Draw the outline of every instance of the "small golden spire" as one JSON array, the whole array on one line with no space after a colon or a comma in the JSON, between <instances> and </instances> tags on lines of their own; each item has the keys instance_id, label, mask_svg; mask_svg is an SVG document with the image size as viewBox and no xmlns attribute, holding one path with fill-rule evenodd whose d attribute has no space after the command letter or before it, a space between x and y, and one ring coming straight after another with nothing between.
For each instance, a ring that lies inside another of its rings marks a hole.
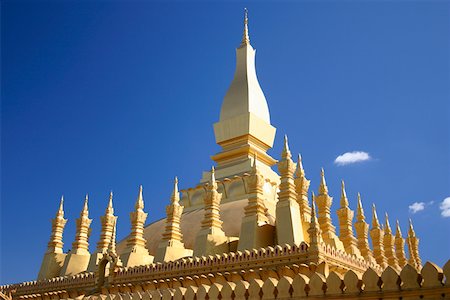
<instances>
[{"instance_id":1,"label":"small golden spire","mask_svg":"<svg viewBox=\"0 0 450 300\"><path fill-rule=\"evenodd\" d=\"M144 209L143 192L143 188L141 184L139 187L139 191L137 199L135 205L135 209L138 210L142 210Z\"/></svg>"},{"instance_id":2,"label":"small golden spire","mask_svg":"<svg viewBox=\"0 0 450 300\"><path fill-rule=\"evenodd\" d=\"M342 180L341 183L341 196L340 203L342 208L348 207L349 206L348 199L346 193L344 180Z\"/></svg>"},{"instance_id":3,"label":"small golden spire","mask_svg":"<svg viewBox=\"0 0 450 300\"><path fill-rule=\"evenodd\" d=\"M211 173L210 182L210 190L217 190L218 186L215 178L215 169L213 165L211 168L211 170L210 175Z\"/></svg>"},{"instance_id":4,"label":"small golden spire","mask_svg":"<svg viewBox=\"0 0 450 300\"><path fill-rule=\"evenodd\" d=\"M306 176L305 175L305 172L303 168L302 162L302 158L301 154L298 154L298 158L297 167L295 174L297 178L302 177Z\"/></svg>"},{"instance_id":5,"label":"small golden spire","mask_svg":"<svg viewBox=\"0 0 450 300\"><path fill-rule=\"evenodd\" d=\"M288 138L286 134L284 137L284 145L282 153L282 155L281 155L283 159L287 159L292 157L289 147L288 142Z\"/></svg>"},{"instance_id":6,"label":"small golden spire","mask_svg":"<svg viewBox=\"0 0 450 300\"><path fill-rule=\"evenodd\" d=\"M257 171L257 154L256 151L253 155L252 169L252 173L256 173Z\"/></svg>"},{"instance_id":7,"label":"small golden spire","mask_svg":"<svg viewBox=\"0 0 450 300\"><path fill-rule=\"evenodd\" d=\"M64 197L62 194L60 201L59 209L58 210L56 215L57 217L59 216L64 217L63 202L64 204Z\"/></svg>"},{"instance_id":8,"label":"small golden spire","mask_svg":"<svg viewBox=\"0 0 450 300\"><path fill-rule=\"evenodd\" d=\"M412 221L409 217L409 229L408 234L410 237L414 237L416 236L413 226Z\"/></svg>"},{"instance_id":9,"label":"small golden spire","mask_svg":"<svg viewBox=\"0 0 450 300\"><path fill-rule=\"evenodd\" d=\"M385 233L388 234L392 234L392 232L389 221L388 217L388 213L386 211L385 216Z\"/></svg>"},{"instance_id":10,"label":"small golden spire","mask_svg":"<svg viewBox=\"0 0 450 300\"><path fill-rule=\"evenodd\" d=\"M365 219L364 210L362 205L361 196L359 192L358 191L357 198L358 199L357 206L357 220L360 221L365 221Z\"/></svg>"},{"instance_id":11,"label":"small golden spire","mask_svg":"<svg viewBox=\"0 0 450 300\"><path fill-rule=\"evenodd\" d=\"M86 194L84 204L83 209L80 215L81 217L86 216L88 216L88 194Z\"/></svg>"},{"instance_id":12,"label":"small golden spire","mask_svg":"<svg viewBox=\"0 0 450 300\"><path fill-rule=\"evenodd\" d=\"M380 226L376 210L375 204L373 204L372 207L372 228L378 228L376 229L380 228Z\"/></svg>"},{"instance_id":13,"label":"small golden spire","mask_svg":"<svg viewBox=\"0 0 450 300\"><path fill-rule=\"evenodd\" d=\"M319 194L323 194L327 195L328 193L328 189L326 183L324 172L324 170L325 169L321 168L321 180L319 188Z\"/></svg>"},{"instance_id":14,"label":"small golden spire","mask_svg":"<svg viewBox=\"0 0 450 300\"><path fill-rule=\"evenodd\" d=\"M399 222L400 221L396 220L396 231L395 236L399 238L402 238L402 233L400 227Z\"/></svg>"},{"instance_id":15,"label":"small golden spire","mask_svg":"<svg viewBox=\"0 0 450 300\"><path fill-rule=\"evenodd\" d=\"M251 44L250 43L249 35L248 30L248 12L247 8L244 8L244 28L242 41L241 43L241 47L247 45Z\"/></svg>"},{"instance_id":16,"label":"small golden spire","mask_svg":"<svg viewBox=\"0 0 450 300\"><path fill-rule=\"evenodd\" d=\"M108 205L106 209L105 214L109 215L114 213L113 204L113 192L111 191L109 196L109 200Z\"/></svg>"},{"instance_id":17,"label":"small golden spire","mask_svg":"<svg viewBox=\"0 0 450 300\"><path fill-rule=\"evenodd\" d=\"M174 186L173 191L171 197L171 203L175 205L179 205L179 199L180 201L178 186L178 179L179 178L175 177L174 182Z\"/></svg>"}]
</instances>

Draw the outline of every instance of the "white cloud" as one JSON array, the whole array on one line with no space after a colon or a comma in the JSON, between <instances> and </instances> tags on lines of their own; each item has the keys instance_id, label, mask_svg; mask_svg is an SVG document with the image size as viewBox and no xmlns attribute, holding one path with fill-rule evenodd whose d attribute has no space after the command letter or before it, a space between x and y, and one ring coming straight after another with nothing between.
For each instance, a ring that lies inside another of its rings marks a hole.
<instances>
[{"instance_id":1,"label":"white cloud","mask_svg":"<svg viewBox=\"0 0 450 300\"><path fill-rule=\"evenodd\" d=\"M442 201L440 205L441 215L443 217L450 217L450 197L447 197Z\"/></svg>"},{"instance_id":2,"label":"white cloud","mask_svg":"<svg viewBox=\"0 0 450 300\"><path fill-rule=\"evenodd\" d=\"M369 153L361 151L354 151L352 152L347 152L343 154L338 156L335 160L334 163L338 165L338 166L342 166L355 163L371 160Z\"/></svg>"},{"instance_id":3,"label":"white cloud","mask_svg":"<svg viewBox=\"0 0 450 300\"><path fill-rule=\"evenodd\" d=\"M425 209L425 203L423 202L414 202L413 204L409 205L409 211L414 214Z\"/></svg>"}]
</instances>

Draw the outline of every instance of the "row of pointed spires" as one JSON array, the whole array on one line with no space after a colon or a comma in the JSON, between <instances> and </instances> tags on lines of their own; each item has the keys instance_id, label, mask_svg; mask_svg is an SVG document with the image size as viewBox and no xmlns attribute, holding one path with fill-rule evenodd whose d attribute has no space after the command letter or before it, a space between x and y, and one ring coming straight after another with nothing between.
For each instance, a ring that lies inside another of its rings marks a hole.
<instances>
[{"instance_id":1,"label":"row of pointed spires","mask_svg":"<svg viewBox=\"0 0 450 300\"><path fill-rule=\"evenodd\" d=\"M342 180L341 189L341 209L346 209L346 215L339 218L344 220L341 225L341 240L334 241L334 243L343 242L347 252L360 255L369 261L375 256L376 262L382 266L386 265L383 246L387 248L386 254L392 262L388 263L403 266L406 262L403 249L404 243L398 223L395 238L395 246L389 237L392 232L386 213L385 232L381 228L374 205L371 234L374 246L373 254L369 247L368 240L368 226L366 222L360 194L358 192L357 215L355 226L357 233L357 242L353 234L351 221L354 213L348 208L349 204L345 189L345 184ZM300 180L309 186L309 182L306 178L300 154L296 165L292 161L287 138L285 136L285 143L282 154L284 165L280 165L280 171L282 179L286 177L284 189L280 186L279 203L283 202L283 197L292 201L297 201L301 211L301 204L308 208L310 215L305 223L305 227L310 239L315 233L320 232L316 241L310 240L311 244L321 241L328 242L336 237L329 213L332 198L328 196L328 189L326 184L324 170L321 170L321 179L318 196L312 195L312 209L310 206L306 195L306 203L301 202L305 192L304 186L296 193L296 187L292 180ZM213 166L210 173L211 177L207 188L209 196L205 197L205 216L201 226L207 234L218 233L225 238L220 217L220 193L218 193L214 167ZM174 186L167 211L166 228L161 241L165 243L166 247L176 242L182 243L182 236L180 228L180 221L183 207L179 203L178 177L175 177ZM126 245L130 253L136 251L136 247L141 247L148 256L143 235L143 227L147 214L143 212L144 204L142 192L141 185L135 205L135 212L131 213L132 231ZM97 252L113 251L115 253L115 229L117 217L113 215L114 211L112 201L113 196L111 191L105 215L102 219L102 232L97 247ZM75 253L87 253L87 241L89 234L89 228L91 221L88 217L88 197L86 196L83 209L77 222L77 230L76 239L73 244ZM57 214L53 222L52 236L49 245L48 252L62 253L62 231L67 220L64 219L63 203L64 199L62 197ZM410 220L407 242L410 254L410 263L418 267L421 263L417 247L418 241ZM264 202L258 202L258 188L256 183L256 198L252 200L249 197L249 215L255 212L262 216L261 220L266 222ZM260 176L257 166L257 155L253 158L251 179ZM315 208L317 203L319 206L317 219ZM285 189L289 190L289 194L282 194ZM318 201L318 197L322 197L323 201ZM306 240L304 235L301 240Z\"/></svg>"}]
</instances>

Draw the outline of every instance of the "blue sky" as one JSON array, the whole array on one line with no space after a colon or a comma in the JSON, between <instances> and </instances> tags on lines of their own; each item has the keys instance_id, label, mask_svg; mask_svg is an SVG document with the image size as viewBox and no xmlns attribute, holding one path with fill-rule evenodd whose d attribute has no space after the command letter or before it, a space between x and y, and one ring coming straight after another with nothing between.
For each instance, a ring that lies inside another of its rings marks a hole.
<instances>
[{"instance_id":1,"label":"blue sky","mask_svg":"<svg viewBox=\"0 0 450 300\"><path fill-rule=\"evenodd\" d=\"M279 159L284 134L288 135L292 152L302 154L307 177L312 180L311 187L316 191L319 184L320 168L324 166L330 193L334 196L333 213L338 207L340 180L344 178L351 207L356 208L356 192L360 192L370 221L370 205L375 202L380 217L388 210L392 225L398 218L406 235L408 218L412 218L419 238L422 258L443 265L450 257L450 218L441 217L440 205L450 194L450 53L450 9L448 1L350 1L244 2L217 3L193 2L49 1L45 2L3 1L1 13L2 62L1 143L1 284L35 279L50 235L50 220L56 212L60 196L64 193L66 216L69 220L64 234L65 250L70 249L85 193L90 194L90 216L94 219L90 250L94 249L100 230L99 218L106 208L109 192L113 189L119 239L129 233L129 213L133 208L139 185L143 184L148 223L164 217L164 207L169 201L174 175L179 176L181 189L198 184L202 172L212 165L210 156L220 151L214 140L212 124L218 120L222 99L233 77L236 48L241 40L243 7L249 8L251 44L257 49L256 63L259 80L268 101L272 123L277 129L275 144L269 154ZM345 165L333 163L338 156L351 151L368 152L371 160ZM408 207L416 202L424 209L413 214Z\"/></svg>"}]
</instances>

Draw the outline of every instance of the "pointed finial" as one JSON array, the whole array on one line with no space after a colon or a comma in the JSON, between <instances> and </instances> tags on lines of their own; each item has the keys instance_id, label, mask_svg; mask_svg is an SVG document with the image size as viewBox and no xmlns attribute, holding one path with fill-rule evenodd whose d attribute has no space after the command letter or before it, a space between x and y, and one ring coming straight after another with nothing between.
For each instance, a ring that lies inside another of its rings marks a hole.
<instances>
[{"instance_id":1,"label":"pointed finial","mask_svg":"<svg viewBox=\"0 0 450 300\"><path fill-rule=\"evenodd\" d=\"M249 35L248 30L248 12L247 8L244 8L244 27L243 36L242 38L241 47L245 45L249 45L250 43Z\"/></svg>"},{"instance_id":2,"label":"pointed finial","mask_svg":"<svg viewBox=\"0 0 450 300\"><path fill-rule=\"evenodd\" d=\"M319 188L319 194L328 194L328 190L325 179L324 169L322 167L321 170L321 180Z\"/></svg>"},{"instance_id":3,"label":"pointed finial","mask_svg":"<svg viewBox=\"0 0 450 300\"><path fill-rule=\"evenodd\" d=\"M114 213L113 204L113 193L114 192L110 191L109 199L107 208L106 210L106 214L112 214Z\"/></svg>"},{"instance_id":4,"label":"pointed finial","mask_svg":"<svg viewBox=\"0 0 450 300\"><path fill-rule=\"evenodd\" d=\"M211 171L211 177L210 182L211 186L213 189L217 189L217 183L215 177L215 170L214 166L212 166Z\"/></svg>"},{"instance_id":5,"label":"pointed finial","mask_svg":"<svg viewBox=\"0 0 450 300\"><path fill-rule=\"evenodd\" d=\"M396 220L396 237L400 237L400 238L402 237L402 233L400 227L399 222L400 221Z\"/></svg>"},{"instance_id":6,"label":"pointed finial","mask_svg":"<svg viewBox=\"0 0 450 300\"><path fill-rule=\"evenodd\" d=\"M376 210L375 204L373 204L372 207L372 227L375 228L379 228L380 226Z\"/></svg>"},{"instance_id":7,"label":"pointed finial","mask_svg":"<svg viewBox=\"0 0 450 300\"><path fill-rule=\"evenodd\" d=\"M137 210L141 209L142 211L144 207L143 196L143 188L141 184L139 187L139 191L137 199L135 205L135 209Z\"/></svg>"},{"instance_id":8,"label":"pointed finial","mask_svg":"<svg viewBox=\"0 0 450 300\"><path fill-rule=\"evenodd\" d=\"M411 218L409 218L409 228L408 235L412 237L416 236L415 235L415 232L413 226L413 224Z\"/></svg>"},{"instance_id":9,"label":"pointed finial","mask_svg":"<svg viewBox=\"0 0 450 300\"><path fill-rule=\"evenodd\" d=\"M84 204L83 209L80 215L81 216L87 216L88 214L88 194L86 194Z\"/></svg>"},{"instance_id":10,"label":"pointed finial","mask_svg":"<svg viewBox=\"0 0 450 300\"><path fill-rule=\"evenodd\" d=\"M59 208L57 212L57 216L62 214L63 216L64 212L63 207L64 200L64 196L62 194L60 201Z\"/></svg>"},{"instance_id":11,"label":"pointed finial","mask_svg":"<svg viewBox=\"0 0 450 300\"><path fill-rule=\"evenodd\" d=\"M282 153L282 158L285 159L290 158L292 157L289 147L288 142L288 138L286 134L284 137L284 145Z\"/></svg>"},{"instance_id":12,"label":"pointed finial","mask_svg":"<svg viewBox=\"0 0 450 300\"><path fill-rule=\"evenodd\" d=\"M361 196L359 192L357 194L357 220L360 221L365 221L365 217L363 208L361 198Z\"/></svg>"},{"instance_id":13,"label":"pointed finial","mask_svg":"<svg viewBox=\"0 0 450 300\"><path fill-rule=\"evenodd\" d=\"M178 179L179 178L175 177L174 182L174 186L172 194L171 199L172 204L178 205L179 203L180 198L179 197L178 183Z\"/></svg>"},{"instance_id":14,"label":"pointed finial","mask_svg":"<svg viewBox=\"0 0 450 300\"><path fill-rule=\"evenodd\" d=\"M297 165L296 174L295 174L297 178L302 177L304 177L305 174L302 163L302 158L301 154L298 154L298 160Z\"/></svg>"},{"instance_id":15,"label":"pointed finial","mask_svg":"<svg viewBox=\"0 0 450 300\"><path fill-rule=\"evenodd\" d=\"M349 206L348 199L346 193L344 180L342 180L341 183L341 197L340 201L341 207L347 207Z\"/></svg>"},{"instance_id":16,"label":"pointed finial","mask_svg":"<svg viewBox=\"0 0 450 300\"><path fill-rule=\"evenodd\" d=\"M257 161L257 153L255 152L253 156L252 171L254 173L256 173L257 169L256 165Z\"/></svg>"},{"instance_id":17,"label":"pointed finial","mask_svg":"<svg viewBox=\"0 0 450 300\"><path fill-rule=\"evenodd\" d=\"M387 234L391 234L392 230L391 229L388 217L388 213L386 211L385 216L385 230Z\"/></svg>"}]
</instances>

